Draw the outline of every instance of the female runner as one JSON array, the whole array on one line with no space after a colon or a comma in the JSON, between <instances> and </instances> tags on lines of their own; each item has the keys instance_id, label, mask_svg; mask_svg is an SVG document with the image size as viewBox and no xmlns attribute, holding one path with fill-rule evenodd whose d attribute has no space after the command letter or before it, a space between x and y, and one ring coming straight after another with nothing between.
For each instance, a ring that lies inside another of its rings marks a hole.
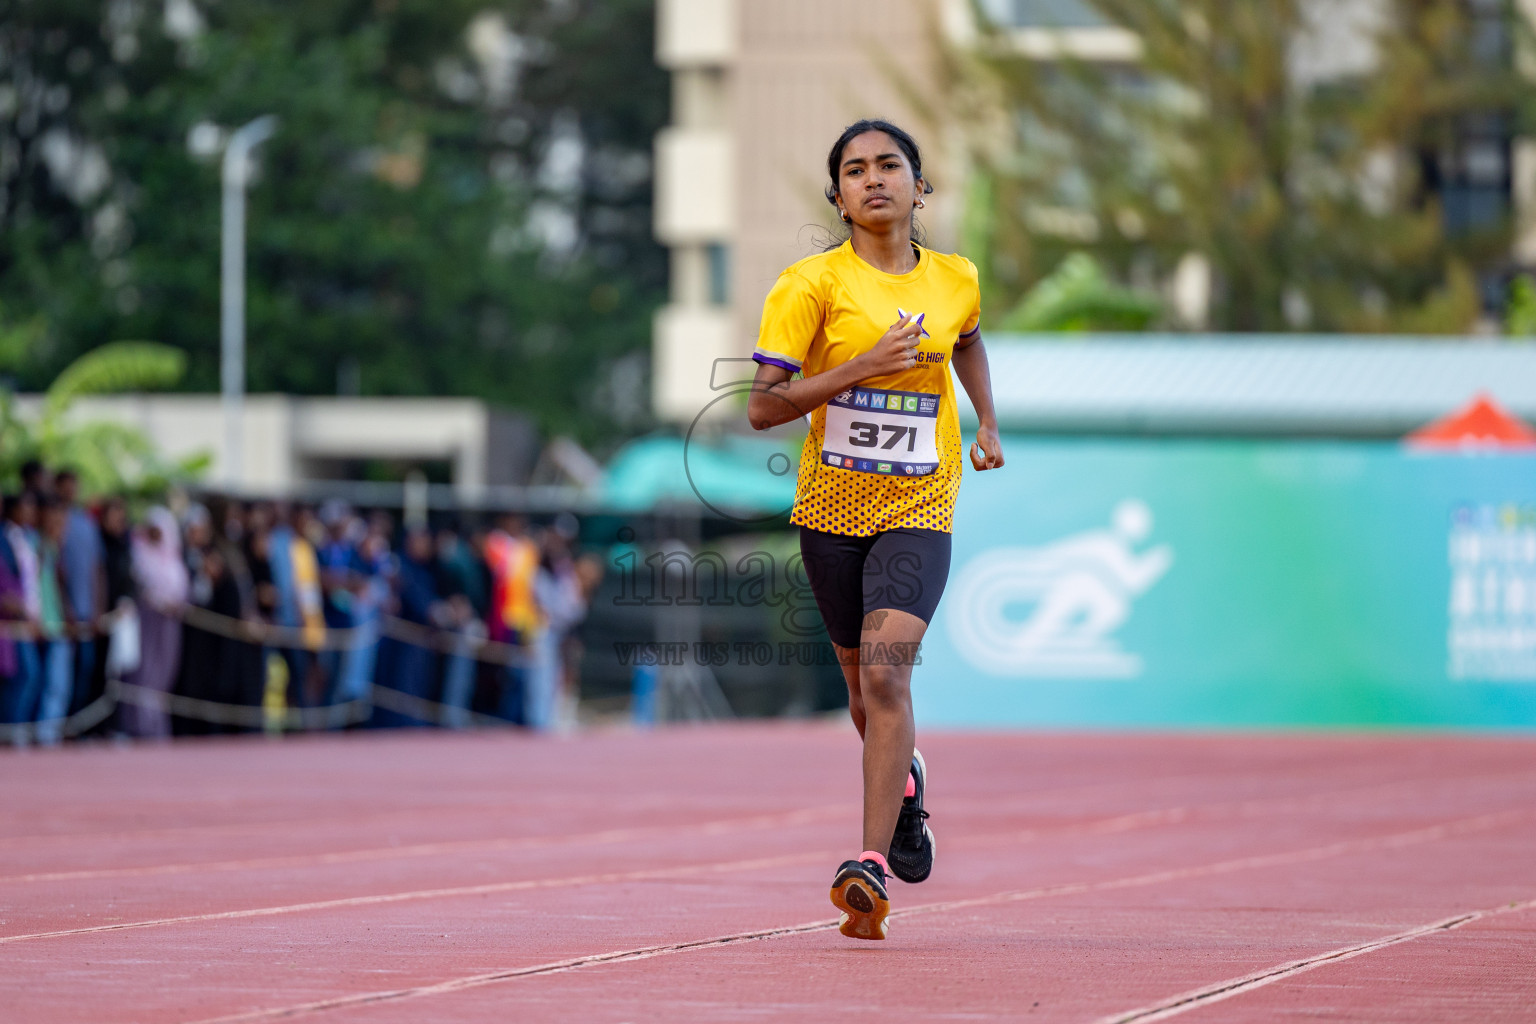
<instances>
[{"instance_id":1,"label":"female runner","mask_svg":"<svg viewBox=\"0 0 1536 1024\"><path fill-rule=\"evenodd\" d=\"M837 869L830 898L843 913L840 931L851 938L884 939L889 908L888 875L919 883L930 872L935 848L925 809L926 765L915 749L910 679L916 652L948 579L953 509L961 478L961 438L950 371L951 362L981 421L969 456L977 471L1003 466L986 356L981 342L978 273L970 260L929 251L916 241L914 217L933 187L923 178L919 148L910 135L886 121L862 120L845 129L829 153L827 195L851 233L846 243L786 268L766 299L755 358L759 364L747 413L754 428L765 429L813 412L801 459L791 522L799 526L806 572L850 691L850 713L863 741L863 852Z\"/></svg>"}]
</instances>

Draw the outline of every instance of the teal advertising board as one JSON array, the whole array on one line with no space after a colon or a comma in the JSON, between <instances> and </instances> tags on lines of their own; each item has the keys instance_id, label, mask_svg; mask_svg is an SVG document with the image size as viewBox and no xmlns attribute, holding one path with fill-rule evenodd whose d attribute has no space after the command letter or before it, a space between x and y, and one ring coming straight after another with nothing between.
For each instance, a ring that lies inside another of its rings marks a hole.
<instances>
[{"instance_id":1,"label":"teal advertising board","mask_svg":"<svg viewBox=\"0 0 1536 1024\"><path fill-rule=\"evenodd\" d=\"M923 646L913 692L921 725L1190 728L1213 727L1411 727L1536 728L1536 456L1419 455L1392 443L1083 440L1053 441L1015 437L1003 440L1008 463L1001 472L966 473L954 524L954 554L947 590Z\"/></svg>"}]
</instances>

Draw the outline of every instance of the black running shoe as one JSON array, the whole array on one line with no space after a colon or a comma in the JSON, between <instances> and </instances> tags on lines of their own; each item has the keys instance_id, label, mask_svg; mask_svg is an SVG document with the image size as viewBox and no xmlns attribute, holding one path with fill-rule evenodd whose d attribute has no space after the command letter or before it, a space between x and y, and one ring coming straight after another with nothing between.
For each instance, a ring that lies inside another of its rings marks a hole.
<instances>
[{"instance_id":1,"label":"black running shoe","mask_svg":"<svg viewBox=\"0 0 1536 1024\"><path fill-rule=\"evenodd\" d=\"M914 795L904 798L888 855L892 873L904 882L917 883L926 879L931 872L935 853L935 839L926 822L929 816L923 805L926 783L926 766L921 754L914 750L910 773L914 781Z\"/></svg>"},{"instance_id":2,"label":"black running shoe","mask_svg":"<svg viewBox=\"0 0 1536 1024\"><path fill-rule=\"evenodd\" d=\"M887 935L887 918L890 908L886 887L886 874L875 860L849 860L842 864L834 880L831 891L831 902L843 912L838 929L846 937L883 941Z\"/></svg>"}]
</instances>

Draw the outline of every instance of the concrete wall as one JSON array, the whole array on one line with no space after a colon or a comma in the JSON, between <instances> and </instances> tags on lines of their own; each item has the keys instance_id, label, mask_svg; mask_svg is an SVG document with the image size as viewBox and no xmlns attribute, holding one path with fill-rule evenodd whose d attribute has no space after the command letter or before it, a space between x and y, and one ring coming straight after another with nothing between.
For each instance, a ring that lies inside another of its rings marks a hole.
<instances>
[{"instance_id":1,"label":"concrete wall","mask_svg":"<svg viewBox=\"0 0 1536 1024\"><path fill-rule=\"evenodd\" d=\"M243 428L243 479L234 483L239 490L279 495L315 478L314 467L360 459L450 462L455 492L470 500L489 486L525 483L537 452L537 432L525 417L494 411L478 400L457 398L361 398L252 395L245 398ZM208 452L214 461L208 479L216 483L226 479L225 431L220 398L212 395L116 395L83 397L70 409L74 421L106 420L134 426L148 435L165 455L174 459ZM29 395L17 397L23 415L34 415L42 399Z\"/></svg>"}]
</instances>

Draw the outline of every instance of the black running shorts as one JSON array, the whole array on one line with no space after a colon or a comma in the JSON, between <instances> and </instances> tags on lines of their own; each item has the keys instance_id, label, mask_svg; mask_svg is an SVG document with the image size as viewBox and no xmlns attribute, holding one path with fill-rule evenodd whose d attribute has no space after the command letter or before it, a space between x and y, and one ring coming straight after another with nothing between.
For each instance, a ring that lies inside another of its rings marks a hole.
<instances>
[{"instance_id":1,"label":"black running shorts","mask_svg":"<svg viewBox=\"0 0 1536 1024\"><path fill-rule=\"evenodd\" d=\"M832 642L843 648L858 648L864 615L878 609L897 609L930 623L947 581L951 555L951 534L942 531L916 528L897 528L862 538L800 527L801 552L808 579Z\"/></svg>"}]
</instances>

